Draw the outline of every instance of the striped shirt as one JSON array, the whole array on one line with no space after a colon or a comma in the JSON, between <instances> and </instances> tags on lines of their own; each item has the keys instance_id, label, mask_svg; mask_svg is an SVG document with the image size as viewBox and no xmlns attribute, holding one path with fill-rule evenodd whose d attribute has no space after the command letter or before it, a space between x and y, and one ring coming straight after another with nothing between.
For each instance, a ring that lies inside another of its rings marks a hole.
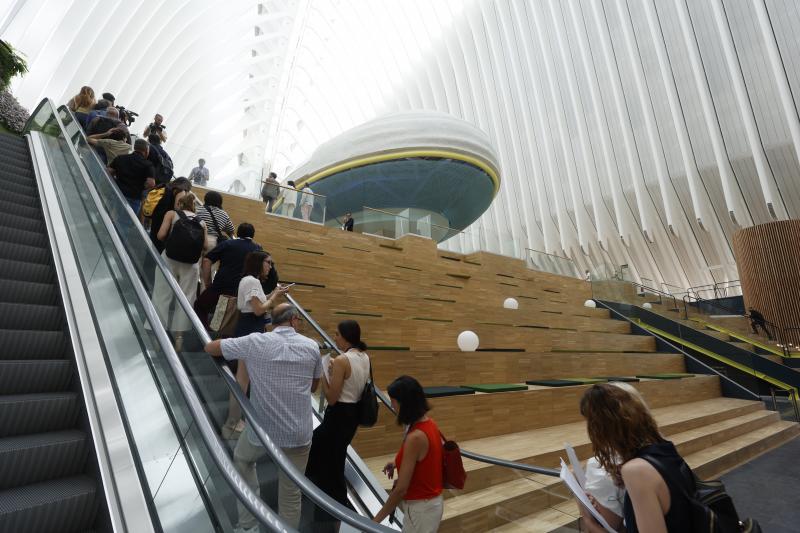
<instances>
[{"instance_id":1,"label":"striped shirt","mask_svg":"<svg viewBox=\"0 0 800 533\"><path fill-rule=\"evenodd\" d=\"M234 226L228 214L223 209L212 206L197 206L197 213L198 218L206 223L208 235L219 237L219 233L217 231L217 227L214 223L208 209L214 210L213 211L214 216L221 232L232 234L234 231Z\"/></svg>"}]
</instances>

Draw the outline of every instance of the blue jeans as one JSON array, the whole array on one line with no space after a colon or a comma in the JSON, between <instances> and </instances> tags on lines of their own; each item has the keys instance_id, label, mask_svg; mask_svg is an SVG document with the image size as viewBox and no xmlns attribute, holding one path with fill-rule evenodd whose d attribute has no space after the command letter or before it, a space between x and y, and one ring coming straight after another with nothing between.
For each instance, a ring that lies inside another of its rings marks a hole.
<instances>
[{"instance_id":1,"label":"blue jeans","mask_svg":"<svg viewBox=\"0 0 800 533\"><path fill-rule=\"evenodd\" d=\"M126 200L136 216L138 217L141 207L142 201L141 197L133 198L125 197Z\"/></svg>"}]
</instances>

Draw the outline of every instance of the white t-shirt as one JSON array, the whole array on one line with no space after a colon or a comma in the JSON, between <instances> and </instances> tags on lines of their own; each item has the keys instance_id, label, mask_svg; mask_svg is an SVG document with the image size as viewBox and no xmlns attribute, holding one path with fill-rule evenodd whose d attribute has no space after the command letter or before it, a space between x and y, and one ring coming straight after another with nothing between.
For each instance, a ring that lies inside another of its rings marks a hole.
<instances>
[{"instance_id":1,"label":"white t-shirt","mask_svg":"<svg viewBox=\"0 0 800 533\"><path fill-rule=\"evenodd\" d=\"M297 205L297 200L298 192L294 189L290 187L286 187L288 188L282 189L284 196L284 203L288 205Z\"/></svg>"},{"instance_id":2,"label":"white t-shirt","mask_svg":"<svg viewBox=\"0 0 800 533\"><path fill-rule=\"evenodd\" d=\"M357 403L361 398L365 386L369 378L369 356L364 352L352 348L342 356L347 357L350 363L351 371L350 377L344 380L341 394L338 401L344 403Z\"/></svg>"},{"instance_id":3,"label":"white t-shirt","mask_svg":"<svg viewBox=\"0 0 800 533\"><path fill-rule=\"evenodd\" d=\"M255 296L263 303L267 301L267 297L264 292L260 281L256 278L250 275L249 275L242 278L238 286L237 303L238 310L242 313L253 313L254 311L251 304L252 297Z\"/></svg>"}]
</instances>

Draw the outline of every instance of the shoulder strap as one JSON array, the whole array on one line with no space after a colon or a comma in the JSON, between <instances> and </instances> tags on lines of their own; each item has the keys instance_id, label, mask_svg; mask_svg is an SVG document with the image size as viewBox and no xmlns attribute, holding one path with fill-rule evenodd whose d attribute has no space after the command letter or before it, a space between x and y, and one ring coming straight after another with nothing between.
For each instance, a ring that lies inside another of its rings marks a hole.
<instances>
[{"instance_id":1,"label":"shoulder strap","mask_svg":"<svg viewBox=\"0 0 800 533\"><path fill-rule=\"evenodd\" d=\"M219 236L222 236L222 233L214 215L213 210L213 206L204 206L210 215L212 220L212 222L216 231Z\"/></svg>"},{"instance_id":2,"label":"shoulder strap","mask_svg":"<svg viewBox=\"0 0 800 533\"><path fill-rule=\"evenodd\" d=\"M180 219L188 219L188 218L181 208L180 209L176 210L175 211Z\"/></svg>"}]
</instances>

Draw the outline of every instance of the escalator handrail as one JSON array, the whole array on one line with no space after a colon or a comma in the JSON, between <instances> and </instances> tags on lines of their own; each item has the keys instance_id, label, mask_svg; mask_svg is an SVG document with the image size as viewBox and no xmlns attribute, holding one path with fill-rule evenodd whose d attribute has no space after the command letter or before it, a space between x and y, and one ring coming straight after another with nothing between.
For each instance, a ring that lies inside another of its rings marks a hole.
<instances>
[{"instance_id":1,"label":"escalator handrail","mask_svg":"<svg viewBox=\"0 0 800 533\"><path fill-rule=\"evenodd\" d=\"M460 451L462 457L480 462L492 464L498 466L555 477L559 477L560 473L554 469L506 460L495 457L480 454L462 449ZM329 335L293 297L288 293L284 296L295 306L308 324L320 335L325 342L325 348L336 351L340 355L343 353ZM387 395L375 384L376 395L383 404L391 413L396 414Z\"/></svg>"},{"instance_id":2,"label":"escalator handrail","mask_svg":"<svg viewBox=\"0 0 800 533\"><path fill-rule=\"evenodd\" d=\"M227 366L218 361L218 365L225 384L241 405L242 412L267 453L280 470L284 472L301 490L307 497L333 517L362 531L373 533L387 533L395 530L375 523L346 507L323 492L299 471L272 440L259 422L251 403L242 391L240 386ZM188 317L193 328L204 344L210 342L211 338L195 313L191 305L141 225L129 209L129 213L134 219L134 225L172 290L175 298ZM84 175L88 186L99 201L99 196L88 176ZM126 203L119 189L112 183L114 192L120 202ZM104 221L110 224L106 211L101 209ZM187 375L181 364L179 373L188 380ZM123 257L130 261L125 249L121 248ZM65 106L60 106L59 111L72 112ZM187 380L189 389L195 394L194 386ZM115 243L120 241L114 230ZM56 112L60 126L64 127ZM85 139L85 134L81 129L80 134ZM112 179L104 172L105 179ZM79 155L74 151L75 156L80 161ZM184 384L181 378L180 382L182 389ZM172 346L167 336L168 345ZM92 150L92 156L96 157Z\"/></svg>"},{"instance_id":3,"label":"escalator handrail","mask_svg":"<svg viewBox=\"0 0 800 533\"><path fill-rule=\"evenodd\" d=\"M212 425L192 384L163 326L156 310L138 277L136 269L126 251L102 202L82 164L79 167L88 192L97 206L100 219L106 228L127 276L133 281L132 285L161 348L164 352L180 390L190 409L199 432L214 462L222 473L227 483L238 498L258 520L261 524L269 527L271 531L282 531L291 532L296 531L285 525L282 519L267 506L263 502L252 490L236 469L223 444ZM80 157L69 138L65 127L52 102L50 102L58 125L63 133L73 157L80 162Z\"/></svg>"}]
</instances>

